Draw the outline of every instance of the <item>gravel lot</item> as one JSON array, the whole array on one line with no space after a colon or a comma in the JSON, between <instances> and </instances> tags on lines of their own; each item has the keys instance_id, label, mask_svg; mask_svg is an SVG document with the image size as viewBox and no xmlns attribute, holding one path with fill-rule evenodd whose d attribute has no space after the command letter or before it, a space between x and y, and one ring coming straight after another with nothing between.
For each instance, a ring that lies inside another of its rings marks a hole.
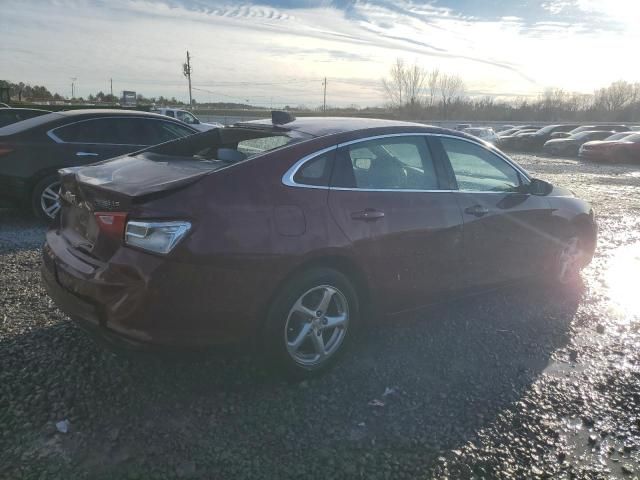
<instances>
[{"instance_id":1,"label":"gravel lot","mask_svg":"<svg viewBox=\"0 0 640 480\"><path fill-rule=\"evenodd\" d=\"M39 283L38 264L43 228L20 212L0 209L0 478L28 478L196 478L229 479L252 478L639 478L640 466L640 296L636 286L640 267L640 167L595 165L569 160L517 155L516 160L542 178L567 186L593 203L599 216L600 238L596 259L583 274L583 284L563 291L538 281L434 307L418 316L369 329L328 376L293 386L268 376L252 359L238 352L214 353L189 357L118 356L97 345L55 308ZM57 431L55 423L67 419L70 425L66 434Z\"/></svg>"}]
</instances>

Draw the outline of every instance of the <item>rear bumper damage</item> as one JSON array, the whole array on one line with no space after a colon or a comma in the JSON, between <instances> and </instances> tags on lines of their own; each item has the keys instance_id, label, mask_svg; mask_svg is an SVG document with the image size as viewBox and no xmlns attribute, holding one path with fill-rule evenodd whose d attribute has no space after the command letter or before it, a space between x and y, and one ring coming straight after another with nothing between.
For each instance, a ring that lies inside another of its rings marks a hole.
<instances>
[{"instance_id":1,"label":"rear bumper damage","mask_svg":"<svg viewBox=\"0 0 640 480\"><path fill-rule=\"evenodd\" d=\"M231 290L240 288L231 280L238 277L227 270L214 270L169 262L164 259L128 248L121 248L107 264L82 258L54 228L47 232L46 242L43 248L42 277L46 289L59 308L86 330L109 342L137 348L170 347L180 348L203 347L241 342L254 329L257 318L246 302L235 302Z\"/></svg>"}]
</instances>

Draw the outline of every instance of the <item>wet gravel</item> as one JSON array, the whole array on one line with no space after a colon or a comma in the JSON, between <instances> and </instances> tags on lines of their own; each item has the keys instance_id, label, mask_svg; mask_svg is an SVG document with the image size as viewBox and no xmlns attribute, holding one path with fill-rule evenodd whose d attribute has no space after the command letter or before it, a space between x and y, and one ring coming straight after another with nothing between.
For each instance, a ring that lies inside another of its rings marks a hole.
<instances>
[{"instance_id":1,"label":"wet gravel","mask_svg":"<svg viewBox=\"0 0 640 480\"><path fill-rule=\"evenodd\" d=\"M540 177L568 187L592 202L599 216L600 234L598 253L579 284L562 290L537 281L434 307L417 316L369 328L329 375L293 386L270 376L251 357L240 352L213 353L189 357L118 356L97 345L55 308L39 283L38 264L43 228L18 211L0 210L0 478L208 478L218 479L243 478L639 478L640 474L640 302L636 281L640 272L640 167L586 164L578 161L515 155L516 160ZM58 432L56 423L67 419L68 433Z\"/></svg>"}]
</instances>

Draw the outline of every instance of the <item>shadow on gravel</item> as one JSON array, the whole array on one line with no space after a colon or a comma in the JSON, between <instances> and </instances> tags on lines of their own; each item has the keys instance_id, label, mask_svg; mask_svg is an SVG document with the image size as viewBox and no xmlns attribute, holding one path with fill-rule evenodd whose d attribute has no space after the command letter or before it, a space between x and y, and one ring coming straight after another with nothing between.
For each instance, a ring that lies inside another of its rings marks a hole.
<instances>
[{"instance_id":1,"label":"shadow on gravel","mask_svg":"<svg viewBox=\"0 0 640 480\"><path fill-rule=\"evenodd\" d=\"M400 474L415 476L425 471L442 450L466 444L500 412L514 403L546 366L553 351L567 343L569 327L583 290L563 291L532 283L434 307L412 318L369 327L329 375L296 386L267 375L253 358L236 353L213 354L191 359L117 356L99 347L70 321L0 340L0 418L4 431L0 437L0 473L13 477L24 468L35 475L43 470L65 477L115 478L121 475L143 473L155 478L167 475L226 478L350 477ZM69 434L56 433L55 421L70 420Z\"/></svg>"}]
</instances>

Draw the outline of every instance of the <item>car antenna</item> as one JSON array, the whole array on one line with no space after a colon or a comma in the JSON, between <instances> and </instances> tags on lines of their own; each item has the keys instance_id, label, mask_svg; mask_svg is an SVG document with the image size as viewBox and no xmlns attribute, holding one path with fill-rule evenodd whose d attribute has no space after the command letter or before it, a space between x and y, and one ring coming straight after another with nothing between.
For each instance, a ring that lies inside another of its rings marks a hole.
<instances>
[{"instance_id":1,"label":"car antenna","mask_svg":"<svg viewBox=\"0 0 640 480\"><path fill-rule=\"evenodd\" d=\"M274 110L271 112L272 124L277 125L283 125L295 121L297 117L286 111L282 111Z\"/></svg>"}]
</instances>

